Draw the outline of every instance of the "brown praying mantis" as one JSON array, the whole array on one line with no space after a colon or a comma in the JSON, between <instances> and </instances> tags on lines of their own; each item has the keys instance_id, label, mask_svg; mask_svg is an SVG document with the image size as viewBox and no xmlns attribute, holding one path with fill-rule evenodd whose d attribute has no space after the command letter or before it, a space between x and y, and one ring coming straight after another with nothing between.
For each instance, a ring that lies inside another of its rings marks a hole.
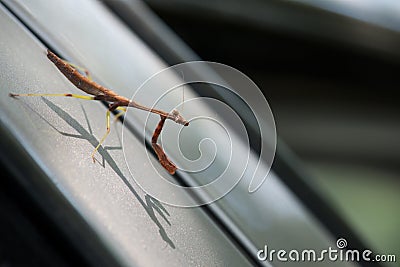
<instances>
[{"instance_id":1,"label":"brown praying mantis","mask_svg":"<svg viewBox=\"0 0 400 267\"><path fill-rule=\"evenodd\" d=\"M184 119L176 109L169 113L161 110L147 107L125 97L119 95L113 91L102 86L90 79L87 71L85 71L87 77L83 75L78 71L76 66L61 59L51 51L47 49L47 56L67 79L78 88L89 95L80 95L68 93L64 94L44 94L40 93L36 94L18 94L10 93L10 97L29 96L52 96L56 97L60 96L65 97L70 97L87 100L95 100L106 101L110 103L107 111L106 112L106 132L99 142L97 146L94 150L91 155L94 163L95 161L95 154L110 132L110 113L116 110L122 111L116 117L123 115L128 107L132 107L160 115L161 119L154 132L151 140L153 148L158 158L160 163L170 174L174 174L178 167L168 158L163 149L157 142L159 136L163 128L165 121L169 119L181 125L188 126L189 122Z\"/></svg>"}]
</instances>

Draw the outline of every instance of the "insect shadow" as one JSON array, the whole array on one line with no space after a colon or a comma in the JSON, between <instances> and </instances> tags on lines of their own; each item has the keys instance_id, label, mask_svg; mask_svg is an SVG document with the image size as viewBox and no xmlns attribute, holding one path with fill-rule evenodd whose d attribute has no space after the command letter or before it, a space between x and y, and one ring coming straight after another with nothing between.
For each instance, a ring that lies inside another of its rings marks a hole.
<instances>
[{"instance_id":1,"label":"insect shadow","mask_svg":"<svg viewBox=\"0 0 400 267\"><path fill-rule=\"evenodd\" d=\"M165 221L168 225L172 225L166 216L171 216L170 215L163 205L157 200L147 194L145 195L143 200L119 168L117 164L108 152L106 148L100 147L98 151L103 158L103 161L107 162L112 169L120 178L143 207L153 222L156 224L159 229L159 233L161 237L171 248L175 249L175 245L171 239L168 236L163 226L156 216L155 212L157 212ZM48 125L61 134L65 136L87 140L93 147L97 147L98 141L92 133L91 127L85 111L84 112L89 131L87 130L77 121L66 112L49 100L42 97L43 102L63 120L69 125L76 130L80 134L71 134L60 131L49 122L45 118L30 107L25 104L27 107L43 119Z\"/></svg>"},{"instance_id":2,"label":"insect shadow","mask_svg":"<svg viewBox=\"0 0 400 267\"><path fill-rule=\"evenodd\" d=\"M36 97L41 96L64 97L70 97L87 100L104 101L110 103L106 113L106 119L107 123L106 132L91 154L93 162L95 162L95 155L102 144L110 133L109 122L111 112L118 110L122 112L121 115L126 111L128 107L139 109L160 115L160 121L152 137L152 146L159 160L159 162L171 175L175 174L177 167L167 156L161 146L157 143L158 137L162 131L165 120L169 119L181 125L188 126L189 122L180 115L179 111L175 109L171 112L166 112L162 110L147 107L127 98L117 94L111 90L104 87L91 80L88 70L81 69L86 73L86 77L79 72L81 68L63 60L48 49L47 52L47 57L68 80L77 88L88 95L82 95L67 93L62 94L44 93L26 93L18 94L9 92L9 96L14 98L17 97Z\"/></svg>"}]
</instances>

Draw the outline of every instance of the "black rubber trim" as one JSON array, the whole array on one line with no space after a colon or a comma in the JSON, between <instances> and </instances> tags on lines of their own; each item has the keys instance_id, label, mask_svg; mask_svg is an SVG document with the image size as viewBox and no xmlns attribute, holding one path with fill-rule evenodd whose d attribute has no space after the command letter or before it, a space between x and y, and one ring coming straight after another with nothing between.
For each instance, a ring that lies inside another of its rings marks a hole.
<instances>
[{"instance_id":1,"label":"black rubber trim","mask_svg":"<svg viewBox=\"0 0 400 267\"><path fill-rule=\"evenodd\" d=\"M307 181L307 176L300 165L293 163L296 161L290 158L291 152L286 151L286 146L278 142L277 152L275 158L272 169L278 176L302 202L305 206L331 233L335 238L345 237L349 245L348 249L357 249L361 251L368 248L364 243L346 222L340 217L332 206L326 202L316 189L311 186ZM177 36L165 36L169 34L161 31L156 27L150 27L154 22L142 20L147 19L155 15L149 10L144 11L151 13L151 16L142 16L138 17L135 10L132 10L132 6L123 1L103 0L103 3L112 11L133 31L150 47L158 53L161 58L171 65L182 62L198 60L198 56L194 52L188 53L189 48L184 45L180 39L176 40ZM252 264L261 265L259 260L255 258L255 253L245 246L238 235L227 227L219 215L208 206L202 206L205 213L209 215L238 247L240 247ZM362 266L383 266L376 262L358 262ZM214 91L214 97L220 99L225 97ZM250 129L250 135L256 136L259 135ZM254 151L258 151L257 143L253 148ZM182 185L189 186L185 182L181 180ZM204 91L204 87L202 91L197 92L200 96ZM173 45L177 43L181 44L179 46ZM210 96L210 90L207 95ZM172 39L174 43L170 43ZM184 49L180 50L182 46Z\"/></svg>"}]
</instances>

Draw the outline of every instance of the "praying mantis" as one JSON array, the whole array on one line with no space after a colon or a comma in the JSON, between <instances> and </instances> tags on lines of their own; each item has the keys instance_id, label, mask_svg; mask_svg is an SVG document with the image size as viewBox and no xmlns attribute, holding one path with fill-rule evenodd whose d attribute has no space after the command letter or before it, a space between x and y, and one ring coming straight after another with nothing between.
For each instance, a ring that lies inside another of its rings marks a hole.
<instances>
[{"instance_id":1,"label":"praying mantis","mask_svg":"<svg viewBox=\"0 0 400 267\"><path fill-rule=\"evenodd\" d=\"M40 96L61 97L71 97L86 100L96 100L110 102L109 106L106 112L106 132L101 139L91 155L94 163L95 161L95 155L98 150L110 132L110 113L116 110L122 111L118 115L117 113L116 118L124 114L129 107L146 111L160 115L161 118L153 134L151 141L153 149L157 156L160 163L170 174L174 174L178 167L169 159L161 146L157 142L159 136L163 128L165 121L168 119L187 127L190 123L180 115L179 111L174 109L171 113L152 108L147 107L125 97L117 94L117 93L98 84L89 78L88 72L84 71L87 76L82 75L76 66L61 59L51 51L47 49L47 57L69 81L82 91L89 95L81 95L68 93L62 94L58 94L38 93L32 94L28 93L22 94L9 93L10 97Z\"/></svg>"}]
</instances>

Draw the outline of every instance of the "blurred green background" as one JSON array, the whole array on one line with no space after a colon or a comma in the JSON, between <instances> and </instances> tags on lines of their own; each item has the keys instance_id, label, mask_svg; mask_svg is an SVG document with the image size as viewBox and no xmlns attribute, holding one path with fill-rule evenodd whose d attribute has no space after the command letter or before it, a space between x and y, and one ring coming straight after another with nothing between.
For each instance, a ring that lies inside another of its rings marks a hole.
<instances>
[{"instance_id":1,"label":"blurred green background","mask_svg":"<svg viewBox=\"0 0 400 267\"><path fill-rule=\"evenodd\" d=\"M207 1L174 0L170 1L146 0L151 8L204 60L220 62L236 68L248 75L263 91L272 108L276 122L278 135L295 152L311 175L310 180L318 189L322 196L328 200L374 252L385 254L396 254L398 261L400 257L400 236L398 232L400 223L400 114L399 96L400 80L400 2L388 0L382 1L361 0L347 1L334 0L328 1L299 0L295 1Z\"/></svg>"}]
</instances>

